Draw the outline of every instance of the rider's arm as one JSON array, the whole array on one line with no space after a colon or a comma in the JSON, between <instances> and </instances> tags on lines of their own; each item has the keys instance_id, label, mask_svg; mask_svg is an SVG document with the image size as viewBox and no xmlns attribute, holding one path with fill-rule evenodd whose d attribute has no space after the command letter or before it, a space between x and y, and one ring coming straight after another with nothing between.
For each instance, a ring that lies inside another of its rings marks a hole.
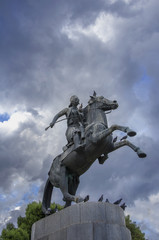
<instances>
[{"instance_id":1,"label":"rider's arm","mask_svg":"<svg viewBox=\"0 0 159 240\"><path fill-rule=\"evenodd\" d=\"M55 115L51 123L50 124L51 129L52 128L56 122L58 118L59 118L64 115L68 115L67 114L68 109L66 108L64 109Z\"/></svg>"}]
</instances>

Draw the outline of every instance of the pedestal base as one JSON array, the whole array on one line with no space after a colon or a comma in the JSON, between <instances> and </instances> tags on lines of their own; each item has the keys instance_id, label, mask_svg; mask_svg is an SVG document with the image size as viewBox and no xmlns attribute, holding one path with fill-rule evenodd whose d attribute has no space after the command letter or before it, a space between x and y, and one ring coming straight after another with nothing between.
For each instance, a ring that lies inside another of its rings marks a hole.
<instances>
[{"instance_id":1,"label":"pedestal base","mask_svg":"<svg viewBox=\"0 0 159 240\"><path fill-rule=\"evenodd\" d=\"M110 203L96 202L87 202L73 205L47 217L40 220L33 224L32 229L32 235L31 240L131 240L131 236L130 231L126 228L125 223L125 219L123 210L120 207Z\"/></svg>"}]
</instances>

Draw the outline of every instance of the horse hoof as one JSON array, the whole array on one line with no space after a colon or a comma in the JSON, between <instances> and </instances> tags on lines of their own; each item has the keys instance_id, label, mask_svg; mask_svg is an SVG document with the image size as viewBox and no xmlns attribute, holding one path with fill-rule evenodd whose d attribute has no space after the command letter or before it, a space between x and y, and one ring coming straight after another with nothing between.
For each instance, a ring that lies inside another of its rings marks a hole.
<instances>
[{"instance_id":1,"label":"horse hoof","mask_svg":"<svg viewBox=\"0 0 159 240\"><path fill-rule=\"evenodd\" d=\"M145 158L147 155L139 149L137 152L137 153L140 159L141 158Z\"/></svg>"},{"instance_id":2,"label":"horse hoof","mask_svg":"<svg viewBox=\"0 0 159 240\"><path fill-rule=\"evenodd\" d=\"M128 136L132 137L136 135L136 132L130 129L128 129L127 134Z\"/></svg>"},{"instance_id":3,"label":"horse hoof","mask_svg":"<svg viewBox=\"0 0 159 240\"><path fill-rule=\"evenodd\" d=\"M81 197L79 196L75 198L75 202L78 203L83 202L85 200Z\"/></svg>"}]
</instances>

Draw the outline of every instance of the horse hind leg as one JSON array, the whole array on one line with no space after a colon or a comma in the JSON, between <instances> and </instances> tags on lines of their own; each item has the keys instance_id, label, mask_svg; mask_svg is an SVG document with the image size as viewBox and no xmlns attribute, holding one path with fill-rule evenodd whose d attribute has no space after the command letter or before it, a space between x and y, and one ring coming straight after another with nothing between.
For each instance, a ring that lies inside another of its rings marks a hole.
<instances>
[{"instance_id":1,"label":"horse hind leg","mask_svg":"<svg viewBox=\"0 0 159 240\"><path fill-rule=\"evenodd\" d=\"M146 157L146 153L145 153L138 147L133 144L127 140L122 140L124 141L114 143L114 146L113 151L119 148L124 146L128 146L136 152L140 159L141 158L145 158Z\"/></svg>"},{"instance_id":2,"label":"horse hind leg","mask_svg":"<svg viewBox=\"0 0 159 240\"><path fill-rule=\"evenodd\" d=\"M53 189L53 186L50 181L48 177L44 190L44 191L42 203L42 210L45 215L49 215L51 212L50 206L51 202L51 198Z\"/></svg>"},{"instance_id":3,"label":"horse hind leg","mask_svg":"<svg viewBox=\"0 0 159 240\"><path fill-rule=\"evenodd\" d=\"M69 194L76 196L75 195L78 187L80 180L79 182L79 177L74 175L75 176L70 175L68 178L68 190ZM67 200L66 201L65 208L69 206L71 206L71 202L73 201Z\"/></svg>"},{"instance_id":4,"label":"horse hind leg","mask_svg":"<svg viewBox=\"0 0 159 240\"><path fill-rule=\"evenodd\" d=\"M84 199L82 197L73 195L76 191L71 191L72 194L70 194L69 189L69 176L68 178L69 174L68 171L67 171L65 166L61 166L60 177L60 189L63 195L63 199L66 203L66 205L70 205L70 203L68 203L73 201L77 203L80 202L84 201ZM76 188L77 190L77 186L78 186L77 184Z\"/></svg>"}]
</instances>

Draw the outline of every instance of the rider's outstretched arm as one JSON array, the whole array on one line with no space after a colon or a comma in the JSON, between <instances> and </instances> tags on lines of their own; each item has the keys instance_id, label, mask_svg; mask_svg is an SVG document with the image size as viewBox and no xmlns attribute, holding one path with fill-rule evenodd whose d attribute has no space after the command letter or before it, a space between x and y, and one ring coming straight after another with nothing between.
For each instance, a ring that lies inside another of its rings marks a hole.
<instances>
[{"instance_id":1,"label":"rider's outstretched arm","mask_svg":"<svg viewBox=\"0 0 159 240\"><path fill-rule=\"evenodd\" d=\"M66 115L67 117L68 108L66 108L64 109L55 115L51 123L50 124L51 129L52 128L56 122L58 118L63 117L61 116Z\"/></svg>"}]
</instances>

